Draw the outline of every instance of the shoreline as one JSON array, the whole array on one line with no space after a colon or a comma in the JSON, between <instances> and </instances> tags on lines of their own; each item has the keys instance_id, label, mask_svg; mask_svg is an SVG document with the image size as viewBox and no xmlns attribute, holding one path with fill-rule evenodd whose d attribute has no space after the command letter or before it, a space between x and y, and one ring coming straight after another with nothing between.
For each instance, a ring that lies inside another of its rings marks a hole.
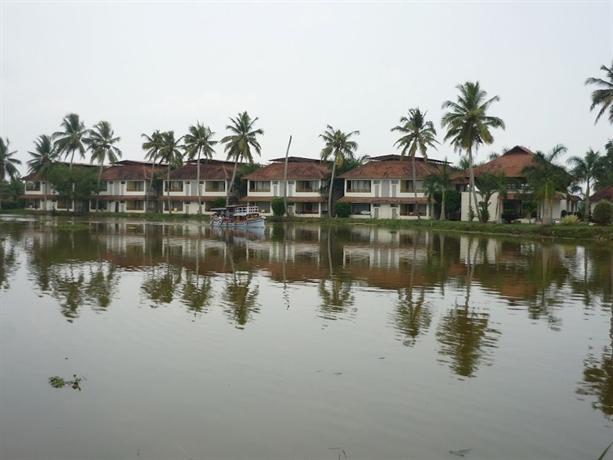
<instances>
[{"instance_id":1,"label":"shoreline","mask_svg":"<svg viewBox=\"0 0 613 460\"><path fill-rule=\"evenodd\" d=\"M545 239L586 240L609 244L613 244L613 225L605 226L582 224L567 225L561 224L548 225L536 224L505 224L453 221L424 220L356 219L346 218L276 217L267 217L267 223L298 223L343 226L358 225L385 228L390 230L411 229L429 230L452 233L459 233L537 239ZM148 221L200 221L209 223L210 215L183 214L142 213L99 213L77 214L62 212L53 213L20 209L8 209L0 211L0 215L19 215L88 218L121 218L140 219Z\"/></svg>"}]
</instances>

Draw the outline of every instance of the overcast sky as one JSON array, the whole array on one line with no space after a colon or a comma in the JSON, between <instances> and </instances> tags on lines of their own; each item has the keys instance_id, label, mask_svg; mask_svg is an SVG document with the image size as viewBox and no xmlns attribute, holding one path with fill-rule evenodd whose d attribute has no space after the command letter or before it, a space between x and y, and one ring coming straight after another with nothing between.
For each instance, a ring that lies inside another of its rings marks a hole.
<instances>
[{"instance_id":1,"label":"overcast sky","mask_svg":"<svg viewBox=\"0 0 613 460\"><path fill-rule=\"evenodd\" d=\"M478 79L489 94L502 97L490 112L505 119L507 130L495 132L495 143L479 153L484 160L489 152L519 144L544 151L561 142L574 154L583 154L589 146L599 150L613 134L613 127L604 119L594 126L594 114L589 112L590 89L584 86L585 77L602 75L598 67L613 60L613 0L572 2L523 2L267 3L183 3L133 2L128 4L75 2L25 3L0 1L1 66L0 95L0 136L8 139L24 161L36 135L55 132L64 114L76 111L88 125L109 119L120 138L125 159L143 159L140 135L158 129L184 133L190 124L201 120L222 137L229 117L245 110L259 118L258 126L264 130L262 160L283 156L289 135L293 135L291 154L317 158L322 146L318 136L328 124L344 130L359 130L359 154L377 155L394 152L395 135L389 130L411 106L426 110L442 136L440 124L442 101L456 98L455 84ZM431 156L456 161L458 155L444 143ZM223 158L223 149L218 146L216 158Z\"/></svg>"}]
</instances>

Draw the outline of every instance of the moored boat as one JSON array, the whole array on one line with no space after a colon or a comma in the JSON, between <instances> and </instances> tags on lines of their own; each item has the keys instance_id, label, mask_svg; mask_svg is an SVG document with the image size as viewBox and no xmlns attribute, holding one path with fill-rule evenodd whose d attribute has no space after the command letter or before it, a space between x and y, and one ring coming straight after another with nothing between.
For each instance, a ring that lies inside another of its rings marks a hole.
<instances>
[{"instance_id":1,"label":"moored boat","mask_svg":"<svg viewBox=\"0 0 613 460\"><path fill-rule=\"evenodd\" d=\"M260 209L256 206L232 205L227 207L211 209L214 213L211 219L211 225L214 227L220 227L257 228L264 228L265 224L265 217L260 214Z\"/></svg>"}]
</instances>

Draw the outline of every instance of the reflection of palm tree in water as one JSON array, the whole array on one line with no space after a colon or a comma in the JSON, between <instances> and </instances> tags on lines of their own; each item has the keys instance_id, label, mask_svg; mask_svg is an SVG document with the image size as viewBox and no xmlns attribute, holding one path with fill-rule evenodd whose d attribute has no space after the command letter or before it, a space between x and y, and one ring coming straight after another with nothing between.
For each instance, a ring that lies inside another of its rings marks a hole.
<instances>
[{"instance_id":1,"label":"reflection of palm tree in water","mask_svg":"<svg viewBox=\"0 0 613 460\"><path fill-rule=\"evenodd\" d=\"M223 298L228 306L226 310L238 329L243 329L246 324L251 318L252 314L259 312L257 301L257 297L259 293L259 286L251 287L253 276L250 270L241 271L237 269L234 258L234 254L231 246L226 252L228 256L232 273L226 277L226 287L223 293Z\"/></svg>"},{"instance_id":2,"label":"reflection of palm tree in water","mask_svg":"<svg viewBox=\"0 0 613 460\"><path fill-rule=\"evenodd\" d=\"M329 273L328 279L321 279L318 286L319 294L322 300L321 310L325 319L336 319L345 312L347 307L353 304L353 296L351 292L352 286L352 280L341 271L337 275L334 271L334 265L332 255L332 239L331 228L328 228L327 239L327 253Z\"/></svg>"},{"instance_id":3,"label":"reflection of palm tree in water","mask_svg":"<svg viewBox=\"0 0 613 460\"><path fill-rule=\"evenodd\" d=\"M91 301L95 304L95 309L103 311L107 309L111 302L113 296L113 292L118 282L119 277L114 266L109 264L107 272L105 272L104 264L99 262L96 271L90 270L90 276L85 288L86 294Z\"/></svg>"},{"instance_id":4,"label":"reflection of palm tree in water","mask_svg":"<svg viewBox=\"0 0 613 460\"><path fill-rule=\"evenodd\" d=\"M416 254L416 236L413 237L413 254L410 273L409 284L407 288L398 290L398 297L399 299L395 319L396 328L406 337L402 344L407 346L411 346L415 344L417 337L426 332L430 326L432 318L432 314L425 302L425 285L422 285L417 294L416 299L414 299L414 280L417 261Z\"/></svg>"},{"instance_id":5,"label":"reflection of palm tree in water","mask_svg":"<svg viewBox=\"0 0 613 460\"><path fill-rule=\"evenodd\" d=\"M60 301L61 314L66 317L70 322L78 317L78 309L86 302L85 287L85 277L81 270L76 276L73 263L68 263L68 273L62 274L59 268L54 269L58 272L52 275L51 284L53 293Z\"/></svg>"},{"instance_id":6,"label":"reflection of palm tree in water","mask_svg":"<svg viewBox=\"0 0 613 460\"><path fill-rule=\"evenodd\" d=\"M9 274L13 272L15 268L16 260L16 252L14 246L9 244L6 239L0 239L0 289L9 289ZM6 246L9 246L7 250Z\"/></svg>"},{"instance_id":7,"label":"reflection of palm tree in water","mask_svg":"<svg viewBox=\"0 0 613 460\"><path fill-rule=\"evenodd\" d=\"M147 276L141 287L146 296L152 303L151 307L156 307L162 304L168 304L173 301L176 288L181 283L182 277L182 265L175 266L170 263L170 246L167 232L166 247L164 251L166 259L161 273L154 264L151 271Z\"/></svg>"},{"instance_id":8,"label":"reflection of palm tree in water","mask_svg":"<svg viewBox=\"0 0 613 460\"><path fill-rule=\"evenodd\" d=\"M208 277L200 275L199 258L200 260L200 238L198 238L196 245L196 265L194 273L187 273L183 287L182 299L188 310L194 313L194 315L201 313L209 306L212 299L212 285L211 281Z\"/></svg>"},{"instance_id":9,"label":"reflection of palm tree in water","mask_svg":"<svg viewBox=\"0 0 613 460\"><path fill-rule=\"evenodd\" d=\"M453 371L460 376L471 377L476 373L480 364L488 363L487 348L495 348L500 332L494 329L489 328L489 314L476 311L470 307L470 302L472 283L472 279L474 272L474 261L471 261L472 249L472 237L468 244L466 289L464 306L451 309L441 320L436 336L441 346L440 353L451 361L450 365Z\"/></svg>"}]
</instances>

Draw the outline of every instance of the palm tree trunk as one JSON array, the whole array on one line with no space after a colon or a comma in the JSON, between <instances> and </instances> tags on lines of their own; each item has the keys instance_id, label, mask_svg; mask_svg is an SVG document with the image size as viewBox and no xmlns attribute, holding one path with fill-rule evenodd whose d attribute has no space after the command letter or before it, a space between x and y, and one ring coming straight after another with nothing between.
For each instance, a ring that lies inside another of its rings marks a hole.
<instances>
[{"instance_id":1,"label":"palm tree trunk","mask_svg":"<svg viewBox=\"0 0 613 460\"><path fill-rule=\"evenodd\" d=\"M98 213L99 199L100 189L101 177L103 169L103 165L101 162L99 169L97 184L97 191L95 205L95 213Z\"/></svg>"},{"instance_id":2,"label":"palm tree trunk","mask_svg":"<svg viewBox=\"0 0 613 460\"><path fill-rule=\"evenodd\" d=\"M73 180L72 187L72 197L71 204L72 210L74 213L75 209L75 202L74 198L75 188L75 184ZM72 171L74 156L74 150L72 150L71 159L69 167L69 170Z\"/></svg>"},{"instance_id":3,"label":"palm tree trunk","mask_svg":"<svg viewBox=\"0 0 613 460\"><path fill-rule=\"evenodd\" d=\"M153 189L153 184L155 168L155 158L152 158L151 173L150 181L149 185L149 189L150 190L146 191L146 196L147 198L147 193L151 193ZM158 204L159 206L159 202L158 200ZM147 208L145 211L147 212ZM158 210L160 209L155 209Z\"/></svg>"},{"instance_id":4,"label":"palm tree trunk","mask_svg":"<svg viewBox=\"0 0 613 460\"><path fill-rule=\"evenodd\" d=\"M414 195L415 203L415 208L418 220L420 220L419 205L418 207L417 196L416 180L415 161L415 154L413 154L412 159L412 178Z\"/></svg>"},{"instance_id":5,"label":"palm tree trunk","mask_svg":"<svg viewBox=\"0 0 613 460\"><path fill-rule=\"evenodd\" d=\"M333 217L332 206L332 201L333 187L335 175L336 165L336 157L334 157L333 160L333 166L331 174L329 189L328 206L328 217Z\"/></svg>"},{"instance_id":6,"label":"palm tree trunk","mask_svg":"<svg viewBox=\"0 0 613 460\"><path fill-rule=\"evenodd\" d=\"M197 164L197 182L198 198L198 202L199 206L198 209L198 213L201 217L202 213L202 204L201 193L200 180L200 162L201 150L199 147L198 151Z\"/></svg>"},{"instance_id":7,"label":"palm tree trunk","mask_svg":"<svg viewBox=\"0 0 613 460\"><path fill-rule=\"evenodd\" d=\"M169 214L172 215L172 208L170 198L170 191L171 187L170 176L170 160L167 167L167 203Z\"/></svg>"},{"instance_id":8,"label":"palm tree trunk","mask_svg":"<svg viewBox=\"0 0 613 460\"><path fill-rule=\"evenodd\" d=\"M236 176L238 161L238 156L236 156L233 171L232 177L230 185L226 194L226 206L228 206L229 205L230 193L232 191L234 183Z\"/></svg>"},{"instance_id":9,"label":"palm tree trunk","mask_svg":"<svg viewBox=\"0 0 613 460\"><path fill-rule=\"evenodd\" d=\"M446 213L445 209L446 203L446 190L443 186L442 192L441 203L441 211L439 219L440 221L444 221L446 218Z\"/></svg>"},{"instance_id":10,"label":"palm tree trunk","mask_svg":"<svg viewBox=\"0 0 613 460\"><path fill-rule=\"evenodd\" d=\"M473 165L473 158L471 149L468 149L469 167L469 180L470 192L474 206L475 212L474 210L474 215L479 216L478 202L476 192L474 172ZM470 217L470 211L469 214ZM469 208L470 210L470 205Z\"/></svg>"},{"instance_id":11,"label":"palm tree trunk","mask_svg":"<svg viewBox=\"0 0 613 460\"><path fill-rule=\"evenodd\" d=\"M590 198L590 179L588 178L586 182L586 201L585 199L586 205L586 213L588 223L591 219Z\"/></svg>"}]
</instances>

